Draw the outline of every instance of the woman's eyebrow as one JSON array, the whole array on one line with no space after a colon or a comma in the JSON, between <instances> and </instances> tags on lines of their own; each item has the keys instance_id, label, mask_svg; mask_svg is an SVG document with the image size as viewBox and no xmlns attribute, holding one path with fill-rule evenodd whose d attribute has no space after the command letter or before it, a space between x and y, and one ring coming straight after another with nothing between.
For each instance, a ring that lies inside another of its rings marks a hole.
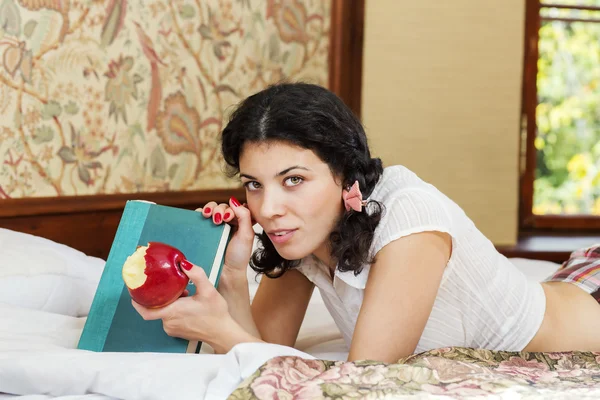
<instances>
[{"instance_id":1,"label":"woman's eyebrow","mask_svg":"<svg viewBox=\"0 0 600 400\"><path fill-rule=\"evenodd\" d=\"M290 167L283 170L276 174L275 177L281 176L286 174L292 170L296 169L300 169L308 171L310 171L310 169L302 166L296 165L291 167ZM242 177L253 180L257 180L258 179L248 174L240 173L240 178Z\"/></svg>"}]
</instances>

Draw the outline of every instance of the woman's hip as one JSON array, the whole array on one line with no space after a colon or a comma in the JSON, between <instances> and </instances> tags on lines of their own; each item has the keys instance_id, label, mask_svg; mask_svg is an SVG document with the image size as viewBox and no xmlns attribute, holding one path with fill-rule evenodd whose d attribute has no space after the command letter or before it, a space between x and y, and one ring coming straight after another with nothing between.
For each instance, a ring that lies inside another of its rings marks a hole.
<instances>
[{"instance_id":1,"label":"woman's hip","mask_svg":"<svg viewBox=\"0 0 600 400\"><path fill-rule=\"evenodd\" d=\"M578 250L572 253L570 258L554 273L542 282L546 298L546 310L543 322L537 334L524 350L529 351L547 351L600 350L600 296L600 246L595 246Z\"/></svg>"}]
</instances>

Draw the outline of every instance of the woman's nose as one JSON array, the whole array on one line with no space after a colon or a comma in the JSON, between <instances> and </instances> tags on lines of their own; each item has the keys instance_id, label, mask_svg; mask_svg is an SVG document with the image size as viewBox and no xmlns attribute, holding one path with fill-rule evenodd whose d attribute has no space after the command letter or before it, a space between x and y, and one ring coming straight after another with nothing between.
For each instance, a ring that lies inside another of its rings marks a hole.
<instances>
[{"instance_id":1,"label":"woman's nose","mask_svg":"<svg viewBox=\"0 0 600 400\"><path fill-rule=\"evenodd\" d=\"M283 215L285 210L284 199L279 195L275 193L271 192L272 193L265 192L262 201L260 208L261 215L265 218L272 218L278 216Z\"/></svg>"}]
</instances>

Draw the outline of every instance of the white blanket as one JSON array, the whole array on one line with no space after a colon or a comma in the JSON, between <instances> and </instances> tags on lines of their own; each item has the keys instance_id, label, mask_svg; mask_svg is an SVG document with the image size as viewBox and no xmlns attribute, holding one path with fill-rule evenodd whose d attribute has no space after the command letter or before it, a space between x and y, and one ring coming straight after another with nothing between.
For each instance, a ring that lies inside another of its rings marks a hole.
<instances>
[{"instance_id":1,"label":"white blanket","mask_svg":"<svg viewBox=\"0 0 600 400\"><path fill-rule=\"evenodd\" d=\"M0 228L0 398L39 400L51 398L74 399L224 399L245 379L271 357L287 355L334 360L345 360L348 351L319 294L313 295L295 348L266 344L240 344L225 355L204 354L96 353L76 349L104 262L70 248L36 237L6 230ZM534 279L540 280L556 269L559 265L514 258L513 262ZM250 287L251 295L255 293L258 283L251 279Z\"/></svg>"},{"instance_id":2,"label":"white blanket","mask_svg":"<svg viewBox=\"0 0 600 400\"><path fill-rule=\"evenodd\" d=\"M95 398L144 399L225 399L237 386L241 381L254 373L264 362L273 357L283 355L295 355L307 358L313 358L307 354L288 347L257 343L251 344L239 344L225 355L212 355L137 353L98 353L69 349L53 350L7 351L0 353L0 391L19 395L36 394L43 394L54 398L62 396L83 396L87 394L96 394Z\"/></svg>"}]
</instances>

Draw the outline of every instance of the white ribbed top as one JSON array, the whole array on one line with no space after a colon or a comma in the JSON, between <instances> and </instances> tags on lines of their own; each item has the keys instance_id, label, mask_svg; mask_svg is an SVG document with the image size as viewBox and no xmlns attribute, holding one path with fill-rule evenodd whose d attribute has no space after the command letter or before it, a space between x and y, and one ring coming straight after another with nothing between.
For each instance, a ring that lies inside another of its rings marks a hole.
<instances>
[{"instance_id":1,"label":"white ribbed top","mask_svg":"<svg viewBox=\"0 0 600 400\"><path fill-rule=\"evenodd\" d=\"M412 172L403 166L386 167L383 175L369 198L383 203L386 209L374 236L370 253L375 254L389 242L413 233L433 230L449 233L452 237L452 254L444 273L432 311L416 349L416 353L440 347L458 346L510 351L520 351L529 343L541 325L545 311L545 294L539 282L530 280L505 257L496 251L494 246L476 227L459 206L431 185L423 181ZM302 261L299 270L318 287L327 307L349 347L363 299L364 290L371 265L365 265L362 272L356 277L353 272L336 272L332 282L325 265L311 255Z\"/></svg>"}]
</instances>

